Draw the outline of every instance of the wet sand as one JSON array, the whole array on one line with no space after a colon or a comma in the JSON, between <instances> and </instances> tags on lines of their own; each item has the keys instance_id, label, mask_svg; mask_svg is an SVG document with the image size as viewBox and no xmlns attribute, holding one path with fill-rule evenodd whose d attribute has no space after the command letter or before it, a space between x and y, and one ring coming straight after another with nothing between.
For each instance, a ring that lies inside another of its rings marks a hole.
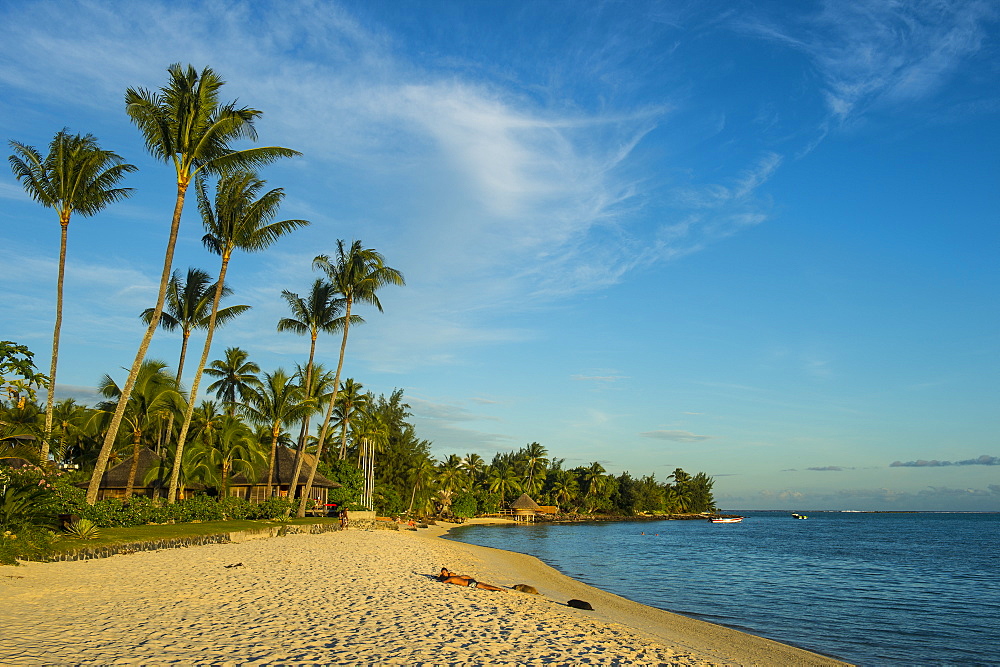
<instances>
[{"instance_id":1,"label":"wet sand","mask_svg":"<svg viewBox=\"0 0 1000 667\"><path fill-rule=\"evenodd\" d=\"M94 561L39 563L0 568L0 665L76 664L504 664L833 665L837 661L765 639L637 604L565 577L533 557L441 539L447 524L417 531L346 531L122 555ZM440 583L432 577L442 566L499 586L527 583L538 589L539 596L508 590L493 592ZM595 611L572 609L564 603L573 597L591 602Z\"/></svg>"}]
</instances>

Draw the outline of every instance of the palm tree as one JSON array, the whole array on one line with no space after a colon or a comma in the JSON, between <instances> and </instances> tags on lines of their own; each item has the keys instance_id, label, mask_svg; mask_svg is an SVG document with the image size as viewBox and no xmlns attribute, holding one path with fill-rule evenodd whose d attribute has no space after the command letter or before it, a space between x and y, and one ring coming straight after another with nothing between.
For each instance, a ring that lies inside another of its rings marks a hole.
<instances>
[{"instance_id":1,"label":"palm tree","mask_svg":"<svg viewBox=\"0 0 1000 667\"><path fill-rule=\"evenodd\" d=\"M273 221L285 193L280 187L257 196L266 183L251 172L237 172L223 177L218 182L213 205L206 192L203 179L199 178L196 185L199 208L206 231L203 242L208 249L221 256L221 266L211 308L203 352L192 384L188 408L178 439L178 449L182 451L191 419L192 407L209 354L215 329L219 305L224 288L224 281L233 252L238 249L248 253L264 250L281 237L300 227L309 225L308 221L302 220ZM176 476L179 471L180 456L177 456L171 478L168 503L175 502Z\"/></svg>"},{"instance_id":2,"label":"palm tree","mask_svg":"<svg viewBox=\"0 0 1000 667\"><path fill-rule=\"evenodd\" d=\"M414 482L410 503L406 514L412 514L417 490L429 484L432 479L436 469L436 464L434 459L425 456L421 458L417 464L412 470L412 474Z\"/></svg>"},{"instance_id":3,"label":"palm tree","mask_svg":"<svg viewBox=\"0 0 1000 667\"><path fill-rule=\"evenodd\" d=\"M346 457L348 431L351 419L355 410L366 411L369 407L369 395L362 392L363 385L352 378L347 378L338 392L337 407L340 417L339 421L342 427L339 454L339 459L343 461Z\"/></svg>"},{"instance_id":4,"label":"palm tree","mask_svg":"<svg viewBox=\"0 0 1000 667\"><path fill-rule=\"evenodd\" d=\"M467 488L468 480L463 465L463 461L459 456L452 454L439 466L436 480L439 487L439 495L441 499L443 508L450 508L452 498L456 491L462 491Z\"/></svg>"},{"instance_id":5,"label":"palm tree","mask_svg":"<svg viewBox=\"0 0 1000 667\"><path fill-rule=\"evenodd\" d=\"M358 466L362 471L365 477L365 482L362 494L362 504L369 509L373 509L375 454L383 451L388 442L389 436L389 425L383 415L376 409L363 413L361 419L354 422L355 441L359 443L358 454ZM307 499L309 487L308 482L303 497ZM300 500L300 510L304 511Z\"/></svg>"},{"instance_id":6,"label":"palm tree","mask_svg":"<svg viewBox=\"0 0 1000 667\"><path fill-rule=\"evenodd\" d=\"M218 92L225 82L210 68L204 68L200 74L190 64L185 70L179 63L168 67L169 81L159 92L129 88L125 94L126 111L143 135L147 149L153 157L175 167L177 188L176 197L160 280L157 301L124 387L99 455L96 470L103 470L110 455L128 399L140 367L162 314L185 197L192 179L201 174L221 174L271 163L279 158L300 155L297 151L280 147L260 147L235 150L229 147L232 142L247 139L256 140L255 121L263 112L247 107L237 107L235 102L221 106ZM96 472L88 489L86 501L92 505L96 500L101 474Z\"/></svg>"},{"instance_id":7,"label":"palm tree","mask_svg":"<svg viewBox=\"0 0 1000 667\"><path fill-rule=\"evenodd\" d=\"M554 479L551 487L553 498L559 506L567 504L577 497L579 490L578 483L572 471L566 470L555 470L553 474Z\"/></svg>"},{"instance_id":8,"label":"palm tree","mask_svg":"<svg viewBox=\"0 0 1000 667\"><path fill-rule=\"evenodd\" d=\"M224 359L213 361L210 366L204 369L203 374L218 379L207 387L207 391L215 393L218 399L224 403L226 415L230 416L234 415L237 400L245 400L255 387L259 386L259 380L257 376L261 369L255 362L249 361L249 354L243 349L236 347L226 348Z\"/></svg>"},{"instance_id":9,"label":"palm tree","mask_svg":"<svg viewBox=\"0 0 1000 667\"><path fill-rule=\"evenodd\" d=\"M310 336L310 351L304 375L304 388L307 395L311 395L313 365L317 339L320 332L332 333L341 325L340 314L342 307L342 300L337 299L333 286L319 278L313 284L310 292L305 299L285 289L282 293L294 317L281 319L276 327L279 332L290 331L297 334ZM300 435L294 468L296 478L300 470L311 414L304 418Z\"/></svg>"},{"instance_id":10,"label":"palm tree","mask_svg":"<svg viewBox=\"0 0 1000 667\"><path fill-rule=\"evenodd\" d=\"M46 207L57 211L61 230L56 295L56 314L53 332L52 351L44 429L40 453L42 462L48 461L55 400L54 396L62 316L63 292L69 221L74 212L85 217L93 215L102 210L109 204L130 196L131 188L114 187L125 175L138 169L113 152L102 150L93 135L71 135L65 128L56 134L49 146L49 153L44 157L33 147L13 141L8 142L15 154L8 157L16 178L34 200Z\"/></svg>"},{"instance_id":11,"label":"palm tree","mask_svg":"<svg viewBox=\"0 0 1000 667\"><path fill-rule=\"evenodd\" d=\"M228 497L229 481L233 473L241 473L253 482L256 472L266 459L264 452L250 428L233 416L221 416L217 436L209 447L209 457L212 462L221 472L220 489L220 497Z\"/></svg>"},{"instance_id":12,"label":"palm tree","mask_svg":"<svg viewBox=\"0 0 1000 667\"><path fill-rule=\"evenodd\" d=\"M480 455L475 453L469 453L463 460L463 465L465 470L469 476L472 483L477 485L484 471L485 463Z\"/></svg>"},{"instance_id":13,"label":"palm tree","mask_svg":"<svg viewBox=\"0 0 1000 667\"><path fill-rule=\"evenodd\" d=\"M521 490L518 481L518 476L512 467L505 463L500 462L490 467L488 471L486 480L490 493L499 493L501 497L501 504L505 504L505 499L508 493L512 494Z\"/></svg>"},{"instance_id":14,"label":"palm tree","mask_svg":"<svg viewBox=\"0 0 1000 667\"><path fill-rule=\"evenodd\" d=\"M174 272L169 282L164 311L161 315L160 328L169 331L180 329L182 336L182 343L176 378L179 385L181 381L189 337L194 329L204 329L208 327L212 298L216 288L216 284L209 284L211 279L208 273L193 267L189 267L186 278L182 280L179 270ZM227 322L251 308L247 305L237 305L220 309L217 315L217 326ZM142 320L148 325L152 319L154 308L147 308L141 315ZM232 290L227 287L223 287L222 297L231 296Z\"/></svg>"},{"instance_id":15,"label":"palm tree","mask_svg":"<svg viewBox=\"0 0 1000 667\"><path fill-rule=\"evenodd\" d=\"M277 448L282 426L288 426L301 420L305 413L313 409L312 401L305 397L302 390L284 370L280 368L271 373L266 373L258 389L247 396L247 401L243 408L244 412L251 421L262 426L266 425L270 427L270 454L268 460L267 497L272 496L272 489ZM291 479L292 493L297 480Z\"/></svg>"},{"instance_id":16,"label":"palm tree","mask_svg":"<svg viewBox=\"0 0 1000 667\"><path fill-rule=\"evenodd\" d=\"M166 373L166 363L158 360L145 360L141 368L133 392L126 404L124 419L131 429L132 463L125 493L126 498L130 497L133 490L143 436L156 422L162 409L180 409L183 400L180 395L173 377ZM98 388L102 395L109 399L119 399L122 391L110 376L105 375ZM110 413L115 401L109 401L99 406L101 410Z\"/></svg>"},{"instance_id":17,"label":"palm tree","mask_svg":"<svg viewBox=\"0 0 1000 667\"><path fill-rule=\"evenodd\" d=\"M524 489L527 493L532 494L537 492L541 485L536 476L539 472L543 470L548 462L547 451L543 446L536 442L532 442L523 449L520 453L519 458L523 467L523 470L527 477Z\"/></svg>"},{"instance_id":18,"label":"palm tree","mask_svg":"<svg viewBox=\"0 0 1000 667\"><path fill-rule=\"evenodd\" d=\"M325 272L338 293L343 297L345 310L342 340L335 380L335 389L330 401L320 433L319 442L324 442L336 401L349 331L351 322L363 323L362 318L352 319L352 307L357 302L369 303L382 312L382 307L377 295L379 290L386 285L404 285L405 281L401 272L385 265L384 257L373 249L365 249L360 241L354 241L348 251L343 240L337 240L337 257L332 262L330 256L320 255L314 259L313 266ZM312 467L303 497L300 503L297 516L304 516L306 501L316 473L319 455Z\"/></svg>"}]
</instances>

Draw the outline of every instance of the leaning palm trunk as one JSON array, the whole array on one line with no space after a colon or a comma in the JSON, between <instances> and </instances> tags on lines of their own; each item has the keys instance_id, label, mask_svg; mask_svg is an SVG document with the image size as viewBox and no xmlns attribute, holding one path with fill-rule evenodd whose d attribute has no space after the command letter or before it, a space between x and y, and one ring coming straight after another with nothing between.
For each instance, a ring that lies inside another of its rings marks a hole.
<instances>
[{"instance_id":1,"label":"leaning palm trunk","mask_svg":"<svg viewBox=\"0 0 1000 667\"><path fill-rule=\"evenodd\" d=\"M53 335L52 348L44 431L40 452L40 459L44 465L48 460L51 439L55 400L54 396L56 381L57 364L62 318L63 294L69 219L69 211L60 211L60 225L61 229L59 261L57 283L56 314Z\"/></svg>"},{"instance_id":2,"label":"leaning palm trunk","mask_svg":"<svg viewBox=\"0 0 1000 667\"><path fill-rule=\"evenodd\" d=\"M230 258L229 252L225 251L222 256L222 261L219 277L217 282L202 355L194 376L183 423L178 438L176 451L169 486L167 503L172 505L176 500L183 451L187 434L191 423L197 394L204 369L207 364L215 328L218 309L224 289L224 282Z\"/></svg>"},{"instance_id":3,"label":"leaning palm trunk","mask_svg":"<svg viewBox=\"0 0 1000 667\"><path fill-rule=\"evenodd\" d=\"M313 485L329 427L338 392L345 354L351 315L352 300L348 297L345 307L343 334L337 369L334 380L333 389L324 420L319 435L315 461L311 464L310 473L303 491L296 516L301 518L305 516L306 500L310 493Z\"/></svg>"},{"instance_id":4,"label":"leaning palm trunk","mask_svg":"<svg viewBox=\"0 0 1000 667\"><path fill-rule=\"evenodd\" d=\"M293 486L290 490L290 499L294 499L294 485L298 482L303 463L311 414L304 417L296 453L292 479ZM312 394L311 380L316 342L316 337L314 334L311 339L310 353L307 365L305 382L306 392L306 398L310 398ZM310 490L311 484L308 484L303 490L303 497L307 496Z\"/></svg>"},{"instance_id":5,"label":"leaning palm trunk","mask_svg":"<svg viewBox=\"0 0 1000 667\"><path fill-rule=\"evenodd\" d=\"M274 422L272 429L272 438L267 477L266 494L266 498L272 497L272 489L274 478L276 455L277 457L277 445L280 432L280 420ZM279 479L278 489L280 492L280 481Z\"/></svg>"},{"instance_id":6,"label":"leaning palm trunk","mask_svg":"<svg viewBox=\"0 0 1000 667\"><path fill-rule=\"evenodd\" d=\"M161 276L157 300L150 322L146 330L120 397L98 456L94 471L87 491L86 502L92 506L96 501L101 479L105 471L126 407L153 336L158 326L163 311L167 288L173 263L173 258L184 202L189 182L187 177L178 177L177 196Z\"/></svg>"}]
</instances>

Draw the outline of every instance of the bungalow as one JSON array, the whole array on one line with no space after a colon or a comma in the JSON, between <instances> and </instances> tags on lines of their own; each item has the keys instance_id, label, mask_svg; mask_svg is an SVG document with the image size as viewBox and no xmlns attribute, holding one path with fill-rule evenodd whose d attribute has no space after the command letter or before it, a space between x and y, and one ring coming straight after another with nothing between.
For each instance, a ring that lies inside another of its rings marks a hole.
<instances>
[{"instance_id":1,"label":"bungalow","mask_svg":"<svg viewBox=\"0 0 1000 667\"><path fill-rule=\"evenodd\" d=\"M307 482L310 471L316 456L306 452L298 478L293 487L292 480L295 464L295 451L283 446L277 446L273 476L271 482L271 496L287 497L301 497ZM260 472L257 482L251 482L242 474L235 475L229 483L229 495L240 497L255 503L263 502L267 497L267 468ZM312 485L310 495L319 505L327 502L329 489L340 488L340 484L332 481L317 472Z\"/></svg>"}]
</instances>

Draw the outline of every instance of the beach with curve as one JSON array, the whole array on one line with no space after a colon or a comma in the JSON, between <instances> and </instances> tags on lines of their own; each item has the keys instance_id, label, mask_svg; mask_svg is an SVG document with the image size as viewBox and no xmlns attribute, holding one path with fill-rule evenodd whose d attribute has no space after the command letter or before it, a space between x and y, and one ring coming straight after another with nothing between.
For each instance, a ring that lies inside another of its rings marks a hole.
<instances>
[{"instance_id":1,"label":"beach with curve","mask_svg":"<svg viewBox=\"0 0 1000 667\"><path fill-rule=\"evenodd\" d=\"M440 539L453 523L415 530L352 530L119 555L99 560L28 564L0 569L0 665L74 664L500 664L837 665L839 661L773 641L642 605L573 580L531 556ZM433 577L443 566L508 590L494 592L444 584ZM592 612L567 606L568 599L586 600L593 606ZM521 582L535 587L537 595L508 589Z\"/></svg>"}]
</instances>

